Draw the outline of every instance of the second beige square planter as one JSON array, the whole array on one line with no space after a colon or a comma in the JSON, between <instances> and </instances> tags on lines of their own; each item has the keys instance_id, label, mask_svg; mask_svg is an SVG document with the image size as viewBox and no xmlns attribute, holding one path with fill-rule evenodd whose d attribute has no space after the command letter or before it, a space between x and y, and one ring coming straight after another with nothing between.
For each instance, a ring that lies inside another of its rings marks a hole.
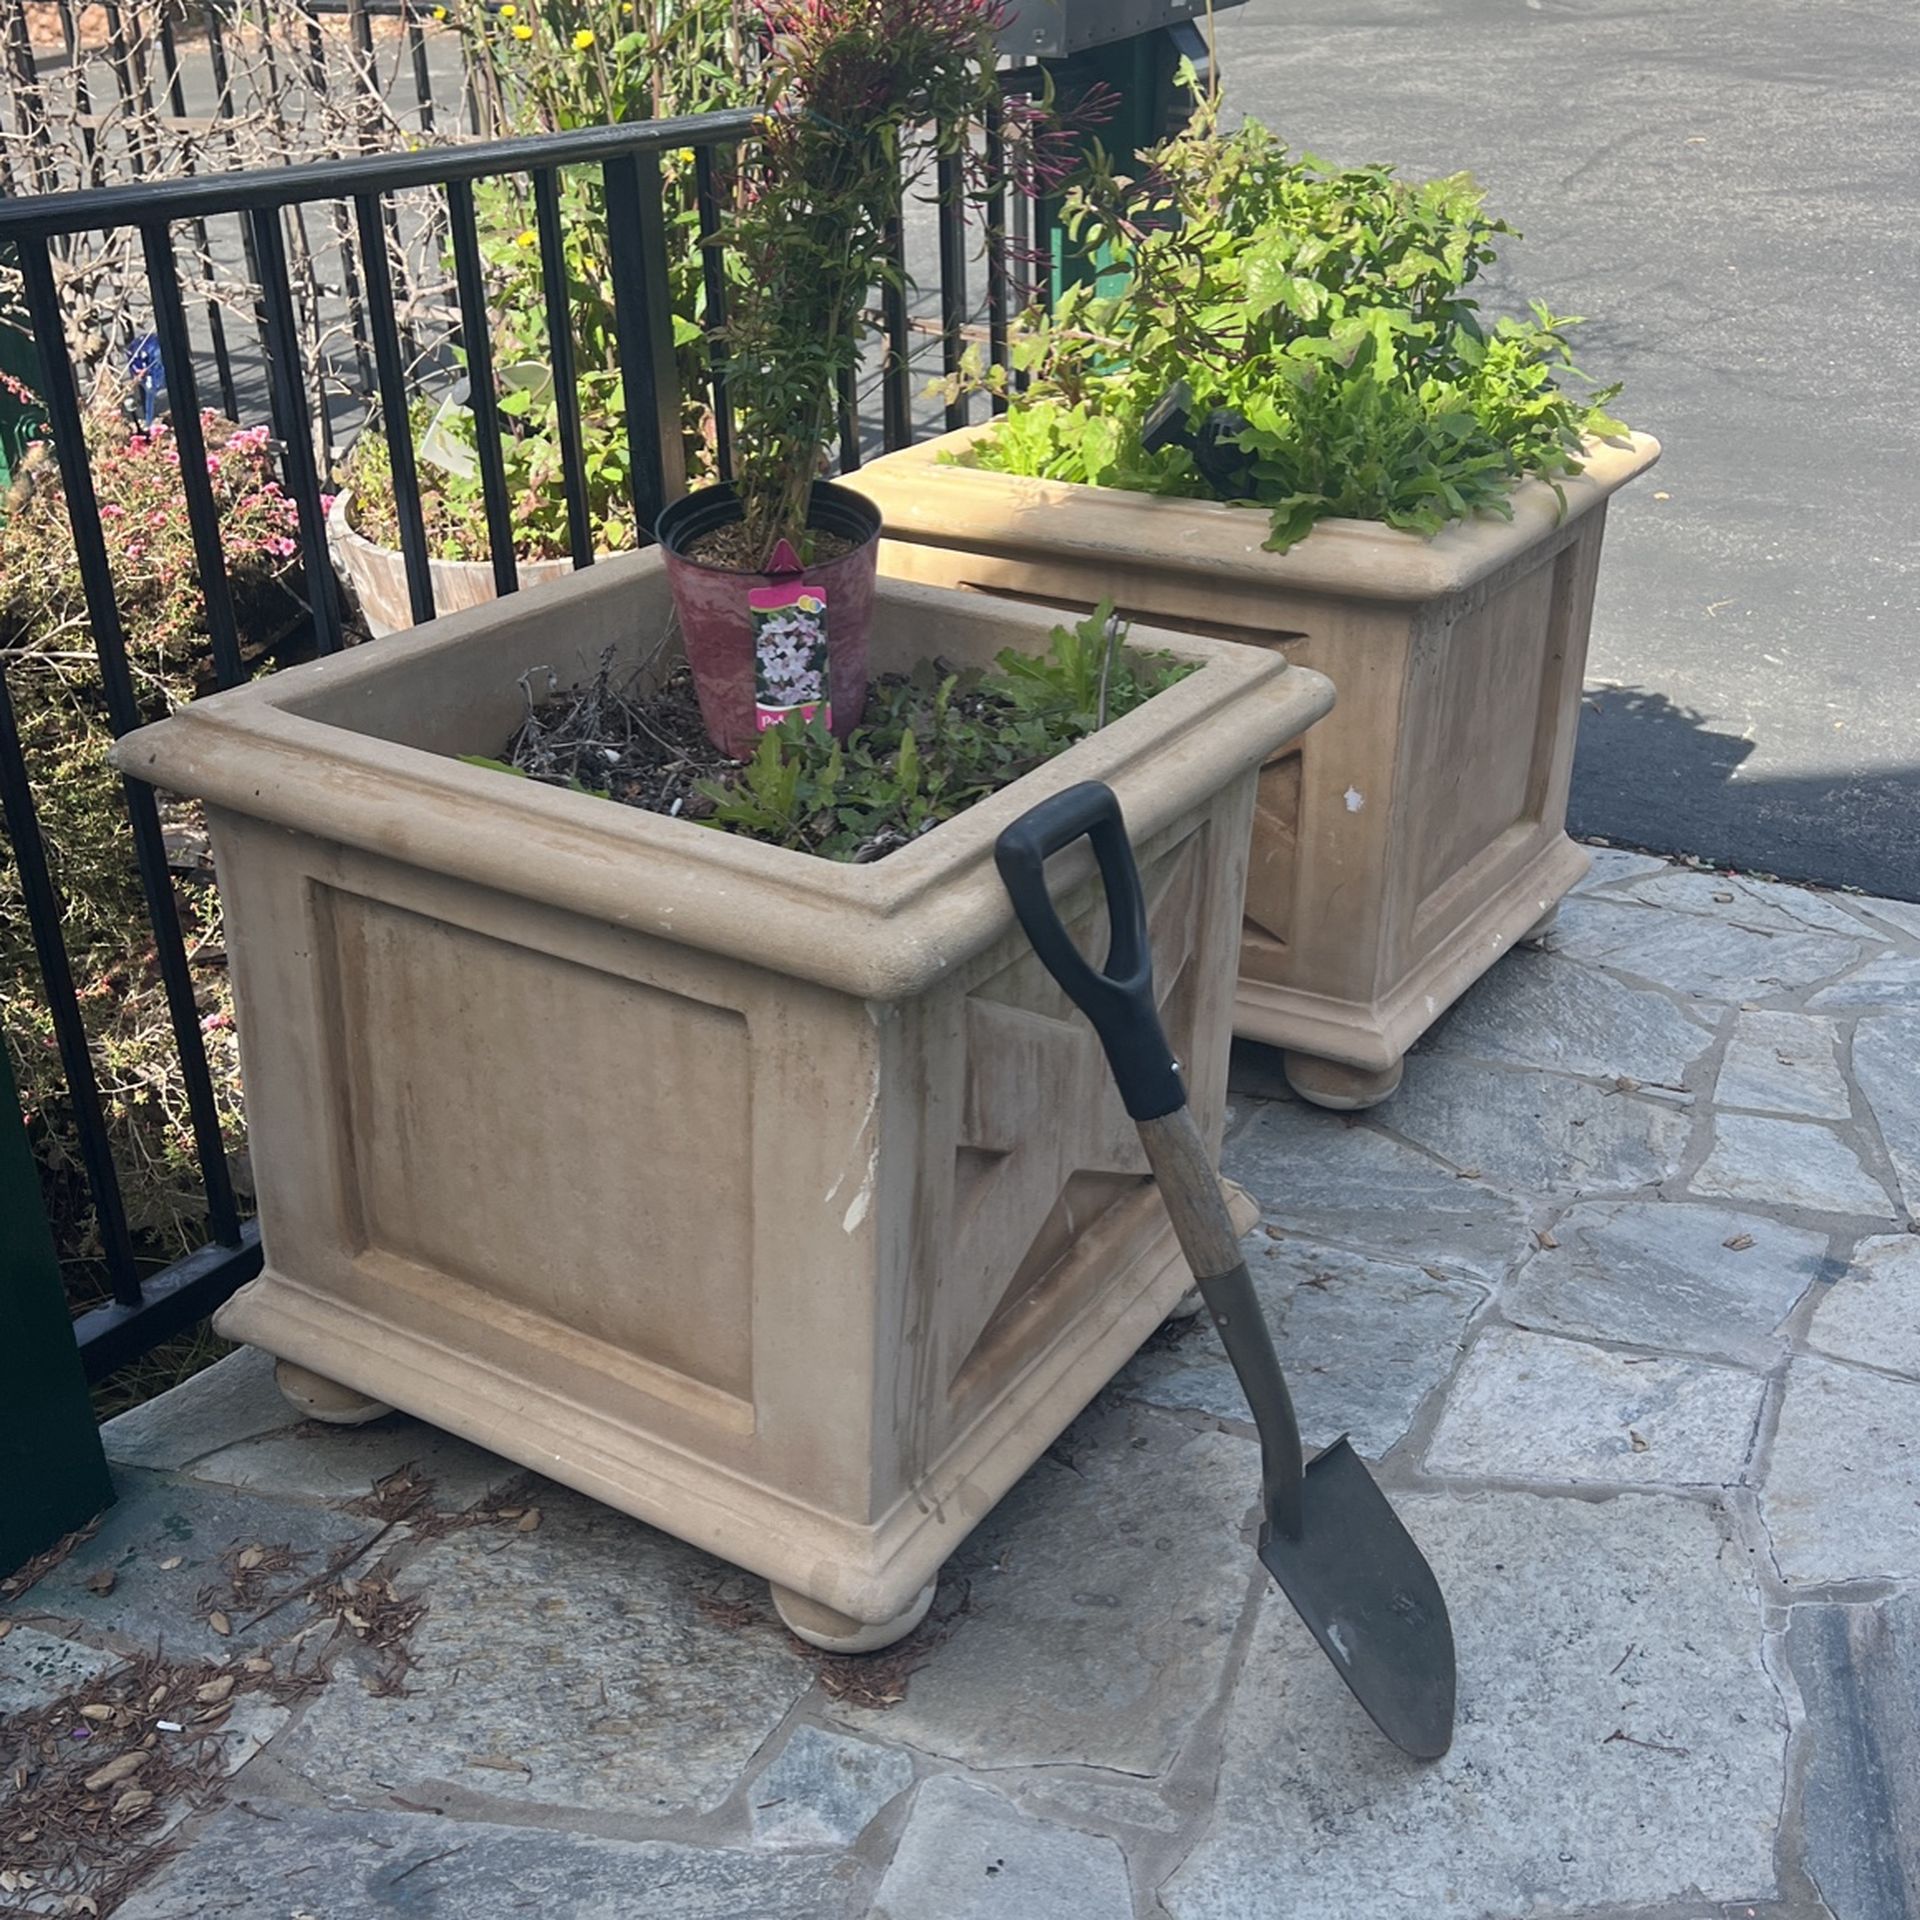
<instances>
[{"instance_id":1,"label":"second beige square planter","mask_svg":"<svg viewBox=\"0 0 1920 1920\"><path fill-rule=\"evenodd\" d=\"M1564 830L1568 784L1608 496L1659 457L1654 439L1594 446L1585 472L1556 493L1537 481L1515 493L1513 521L1477 519L1427 540L1364 521L1328 520L1284 556L1262 550L1268 517L1258 510L983 473L943 460L979 435L974 428L877 460L846 481L879 503L887 526L880 567L894 577L1080 610L1110 596L1127 615L1267 649L1329 675L1340 692L1337 710L1300 741L1276 750L1262 771L1245 910L1236 1031L1287 1051L1287 1074L1303 1096L1337 1108L1370 1105L1394 1090L1406 1048L1493 962L1553 910L1588 862Z\"/></svg>"},{"instance_id":2,"label":"second beige square planter","mask_svg":"<svg viewBox=\"0 0 1920 1920\"><path fill-rule=\"evenodd\" d=\"M194 705L121 743L126 770L206 801L227 912L266 1264L218 1324L292 1363L292 1388L325 1417L351 1418L375 1401L404 1408L768 1576L789 1622L836 1646L880 1645L917 1621L941 1561L1169 1312L1189 1278L1096 1042L1019 932L990 857L997 832L1042 795L1090 777L1118 792L1145 869L1165 1023L1217 1146L1254 785L1259 765L1329 707L1328 683L1271 655L1179 634L1136 634L1197 663L1194 675L981 805L878 864L844 866L460 763L458 753L498 753L522 711L521 679L587 677L607 646L638 663L670 624L660 560L648 553ZM876 672L1047 645L1049 614L884 582L872 634ZM1066 910L1091 926L1098 904L1085 847L1058 863Z\"/></svg>"}]
</instances>

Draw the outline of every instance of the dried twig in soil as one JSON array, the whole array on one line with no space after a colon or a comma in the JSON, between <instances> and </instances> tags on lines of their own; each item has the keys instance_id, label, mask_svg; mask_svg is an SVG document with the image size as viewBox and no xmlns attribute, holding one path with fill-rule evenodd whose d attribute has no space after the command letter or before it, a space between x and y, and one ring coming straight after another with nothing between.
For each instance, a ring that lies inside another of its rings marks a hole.
<instances>
[{"instance_id":1,"label":"dried twig in soil","mask_svg":"<svg viewBox=\"0 0 1920 1920\"><path fill-rule=\"evenodd\" d=\"M537 698L529 676L522 682L528 713L504 753L507 764L544 783L588 789L632 806L698 820L711 812L711 803L696 790L702 781L723 779L738 767L708 740L688 669L680 664L656 685L652 655L624 679L616 680L617 656L609 648L590 682L563 692L550 686L545 698Z\"/></svg>"}]
</instances>

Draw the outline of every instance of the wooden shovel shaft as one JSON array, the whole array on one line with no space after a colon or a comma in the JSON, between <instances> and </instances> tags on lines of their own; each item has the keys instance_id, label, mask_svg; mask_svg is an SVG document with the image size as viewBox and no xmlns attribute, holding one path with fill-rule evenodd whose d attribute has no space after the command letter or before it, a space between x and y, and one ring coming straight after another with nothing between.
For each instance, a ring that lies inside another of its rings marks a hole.
<instances>
[{"instance_id":1,"label":"wooden shovel shaft","mask_svg":"<svg viewBox=\"0 0 1920 1920\"><path fill-rule=\"evenodd\" d=\"M1189 1108L1183 1106L1168 1114L1135 1123L1185 1257L1198 1281L1225 1274L1241 1263L1238 1238L1219 1186L1219 1178Z\"/></svg>"},{"instance_id":2,"label":"wooden shovel shaft","mask_svg":"<svg viewBox=\"0 0 1920 1920\"><path fill-rule=\"evenodd\" d=\"M1301 1488L1304 1460L1296 1414L1212 1164L1190 1110L1184 1106L1171 1113L1135 1123L1180 1243L1252 1411L1262 1446L1264 1507L1267 1523L1290 1539L1299 1539L1303 1525Z\"/></svg>"}]
</instances>

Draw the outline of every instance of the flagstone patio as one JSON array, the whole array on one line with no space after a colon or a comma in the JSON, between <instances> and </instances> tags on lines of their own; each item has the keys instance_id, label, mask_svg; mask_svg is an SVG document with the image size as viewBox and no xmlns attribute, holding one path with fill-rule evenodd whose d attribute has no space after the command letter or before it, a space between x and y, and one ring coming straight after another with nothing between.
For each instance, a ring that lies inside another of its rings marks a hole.
<instances>
[{"instance_id":1,"label":"flagstone patio","mask_svg":"<svg viewBox=\"0 0 1920 1920\"><path fill-rule=\"evenodd\" d=\"M1352 1120L1283 1099L1271 1060L1242 1060L1226 1165L1264 1207L1249 1250L1313 1444L1352 1433L1438 1568L1460 1642L1459 1736L1437 1766L1406 1762L1363 1719L1251 1555L1258 1452L1217 1338L1199 1321L1160 1334L966 1544L916 1640L864 1663L812 1655L779 1629L760 1584L645 1527L399 1416L355 1432L294 1425L259 1356L243 1353L108 1427L120 1498L93 1536L0 1606L0 1758L12 1764L26 1729L119 1752L128 1725L82 1708L105 1701L156 1733L153 1804L97 1820L85 1867L64 1876L0 1860L0 1907L166 1920L563 1915L579 1920L1426 1920L1564 1915L1912 1920L1920 1900L1920 907L1739 880L1608 850L1540 945L1508 956L1411 1058L1401 1093Z\"/></svg>"}]
</instances>

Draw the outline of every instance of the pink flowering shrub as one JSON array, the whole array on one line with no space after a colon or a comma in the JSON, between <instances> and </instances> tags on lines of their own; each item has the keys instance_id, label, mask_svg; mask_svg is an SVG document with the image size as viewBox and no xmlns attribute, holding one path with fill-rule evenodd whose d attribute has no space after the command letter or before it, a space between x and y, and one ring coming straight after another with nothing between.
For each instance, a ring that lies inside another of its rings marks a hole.
<instances>
[{"instance_id":1,"label":"pink flowering shrub","mask_svg":"<svg viewBox=\"0 0 1920 1920\"><path fill-rule=\"evenodd\" d=\"M45 449L34 449L7 500L0 526L0 663L15 709L62 914L62 926L137 1244L157 1264L198 1243L205 1227L183 1088L117 776L105 760L111 732L59 469ZM163 423L147 434L105 419L90 426L95 485L137 699L149 719L213 686L210 650L174 436ZM78 1157L77 1136L14 862L0 860L0 1009L75 1304L99 1297L98 1238ZM244 658L251 664L303 625L296 508L277 483L266 428L236 428L209 414L202 421ZM237 1057L212 876L185 851L203 844L194 810L163 802L169 843L182 854L175 888L225 1131L236 1154L242 1141Z\"/></svg>"}]
</instances>

